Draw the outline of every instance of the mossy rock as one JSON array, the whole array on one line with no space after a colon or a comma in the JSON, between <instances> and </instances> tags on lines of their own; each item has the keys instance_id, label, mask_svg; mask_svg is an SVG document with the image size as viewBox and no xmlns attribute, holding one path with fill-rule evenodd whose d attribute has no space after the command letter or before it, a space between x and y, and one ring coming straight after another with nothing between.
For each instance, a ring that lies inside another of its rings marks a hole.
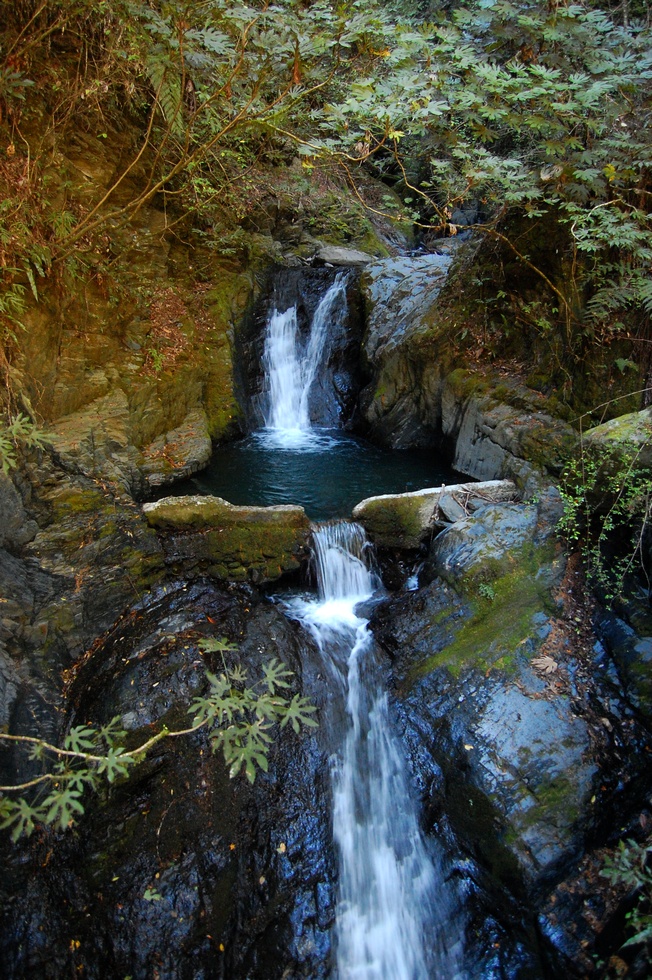
<instances>
[{"instance_id":1,"label":"mossy rock","mask_svg":"<svg viewBox=\"0 0 652 980\"><path fill-rule=\"evenodd\" d=\"M613 419L591 429L583 435L585 442L591 446L599 446L617 453L621 451L629 452L633 450L637 452L639 464L652 469L652 406L641 411L629 413Z\"/></svg>"},{"instance_id":2,"label":"mossy rock","mask_svg":"<svg viewBox=\"0 0 652 980\"><path fill-rule=\"evenodd\" d=\"M361 523L376 546L391 548L412 549L416 548L431 534L438 520L439 506L443 495L462 500L460 507L477 505L482 500L504 501L513 499L516 493L515 485L509 481L489 481L482 483L458 484L446 487L425 489L401 494L378 495L361 501L353 510L353 518Z\"/></svg>"},{"instance_id":3,"label":"mossy rock","mask_svg":"<svg viewBox=\"0 0 652 980\"><path fill-rule=\"evenodd\" d=\"M161 534L167 560L188 574L195 570L202 571L220 580L264 582L276 580L287 572L298 570L309 555L310 523L302 507L289 505L266 507L236 506L221 498L209 496L183 496L164 498L143 508L148 523Z\"/></svg>"}]
</instances>

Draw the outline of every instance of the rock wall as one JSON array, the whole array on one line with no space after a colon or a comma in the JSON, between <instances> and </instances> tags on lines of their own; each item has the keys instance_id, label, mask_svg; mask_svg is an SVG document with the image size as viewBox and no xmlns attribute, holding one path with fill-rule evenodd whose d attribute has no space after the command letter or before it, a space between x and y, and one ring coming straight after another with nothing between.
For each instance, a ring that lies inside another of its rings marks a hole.
<instances>
[{"instance_id":1,"label":"rock wall","mask_svg":"<svg viewBox=\"0 0 652 980\"><path fill-rule=\"evenodd\" d=\"M363 341L363 352L369 379L361 395L362 414L372 438L396 448L418 445L439 444L450 453L455 470L481 480L513 478L522 489L531 494L539 487L541 474L553 474L559 469L562 453L574 447L577 438L573 428L547 412L545 398L508 374L477 365L467 367L468 357L457 356L457 326L450 308L440 308L439 296L450 261L449 256L429 256L420 258L376 261L364 270L362 286L368 313L367 328Z\"/></svg>"}]
</instances>

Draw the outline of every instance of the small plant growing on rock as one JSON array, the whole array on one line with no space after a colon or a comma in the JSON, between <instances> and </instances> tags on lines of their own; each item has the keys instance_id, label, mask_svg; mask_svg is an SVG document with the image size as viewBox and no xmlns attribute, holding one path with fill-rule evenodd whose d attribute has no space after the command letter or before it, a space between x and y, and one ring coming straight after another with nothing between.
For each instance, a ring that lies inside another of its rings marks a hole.
<instances>
[{"instance_id":1,"label":"small plant growing on rock","mask_svg":"<svg viewBox=\"0 0 652 980\"><path fill-rule=\"evenodd\" d=\"M652 850L652 845L639 844L631 839L620 841L614 856L606 858L601 874L614 884L628 886L637 894L636 904L626 916L629 928L633 930L633 934L625 941L624 946L644 945L649 952L652 947L652 870L649 861Z\"/></svg>"},{"instance_id":2,"label":"small plant growing on rock","mask_svg":"<svg viewBox=\"0 0 652 980\"><path fill-rule=\"evenodd\" d=\"M488 583L483 582L478 585L478 592L480 596L490 601L494 601L496 597L496 593L494 588Z\"/></svg>"},{"instance_id":3,"label":"small plant growing on rock","mask_svg":"<svg viewBox=\"0 0 652 980\"><path fill-rule=\"evenodd\" d=\"M274 739L270 731L277 723L281 730L290 723L297 734L301 727L316 727L315 708L300 694L287 698L282 692L288 688L292 672L274 658L263 667L263 677L257 685L248 685L246 672L238 664L228 667L223 653L236 651L236 647L225 640L207 639L198 644L204 651L222 653L223 670L220 674L206 673L209 684L208 694L195 697L188 710L192 718L191 727L170 731L166 726L141 745L129 750L123 745L126 734L117 717L100 729L83 724L72 728L60 748L39 738L0 733L0 740L22 744L30 749L30 757L43 763L47 771L21 784L0 787L0 828L10 829L13 840L30 835L38 823L53 826L62 831L72 825L84 812L83 798L87 790L97 790L104 781L111 783L127 776L155 745L166 739L175 738L206 728L213 752L221 749L232 779L243 769L249 782L253 784L258 768L267 771L269 747Z\"/></svg>"},{"instance_id":4,"label":"small plant growing on rock","mask_svg":"<svg viewBox=\"0 0 652 980\"><path fill-rule=\"evenodd\" d=\"M624 592L627 581L637 570L647 576L644 560L644 539L649 527L652 504L652 472L641 463L641 447L622 446L612 449L583 443L579 453L569 459L564 469L559 489L564 503L564 513L558 527L571 545L578 546L584 558L588 580L598 591L603 601L609 603Z\"/></svg>"},{"instance_id":5,"label":"small plant growing on rock","mask_svg":"<svg viewBox=\"0 0 652 980\"><path fill-rule=\"evenodd\" d=\"M27 448L42 447L45 440L45 435L24 413L19 413L6 421L0 420L0 468L6 476L17 464L17 450L21 445Z\"/></svg>"}]
</instances>

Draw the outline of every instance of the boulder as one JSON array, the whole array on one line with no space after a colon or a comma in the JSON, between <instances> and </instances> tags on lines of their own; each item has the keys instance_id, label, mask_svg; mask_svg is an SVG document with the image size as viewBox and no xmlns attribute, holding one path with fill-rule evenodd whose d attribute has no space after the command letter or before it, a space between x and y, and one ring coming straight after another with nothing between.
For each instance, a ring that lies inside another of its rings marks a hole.
<instances>
[{"instance_id":1,"label":"boulder","mask_svg":"<svg viewBox=\"0 0 652 980\"><path fill-rule=\"evenodd\" d=\"M379 356L400 345L434 302L445 282L452 260L451 245L444 252L417 256L402 256L378 260L365 269L361 285L370 311L363 347L365 357L370 363Z\"/></svg>"},{"instance_id":2,"label":"boulder","mask_svg":"<svg viewBox=\"0 0 652 980\"><path fill-rule=\"evenodd\" d=\"M522 903L567 966L566 975L585 975L580 968L595 946L595 935L579 943L573 936L579 914L565 920L555 907L577 876L577 862L588 848L596 848L595 866L602 866L599 850L617 827L636 819L637 798L632 789L648 765L649 736L640 720L635 722L632 707L649 712L649 663L652 658L652 641L640 637L615 617L600 624L586 606L583 577L563 554L554 532L560 497L551 491L535 504L490 503L450 526L432 543L429 560L419 577L422 588L400 592L377 604L372 615L371 630L394 664L395 702L415 775L427 801L428 823L438 837L452 833L463 841L471 880L494 881L490 906L477 912L481 923L495 916L509 935L513 900ZM604 644L592 632L598 624Z\"/></svg>"},{"instance_id":3,"label":"boulder","mask_svg":"<svg viewBox=\"0 0 652 980\"><path fill-rule=\"evenodd\" d=\"M652 405L638 412L634 412L612 419L593 428L584 434L584 440L588 445L601 446L608 450L614 450L632 448L638 451L638 460L640 464L648 467L652 466Z\"/></svg>"},{"instance_id":4,"label":"boulder","mask_svg":"<svg viewBox=\"0 0 652 980\"><path fill-rule=\"evenodd\" d=\"M207 415L202 408L189 413L181 424L173 430L161 435L143 450L141 467L150 488L154 488L191 475L206 466L210 459L212 448Z\"/></svg>"},{"instance_id":5,"label":"boulder","mask_svg":"<svg viewBox=\"0 0 652 980\"><path fill-rule=\"evenodd\" d=\"M476 483L468 483L403 493L374 496L361 501L353 510L353 518L364 526L369 536L377 546L408 549L417 548L431 534L436 525L463 517L471 510L490 502L514 500L516 493L515 485L507 480Z\"/></svg>"},{"instance_id":6,"label":"boulder","mask_svg":"<svg viewBox=\"0 0 652 980\"><path fill-rule=\"evenodd\" d=\"M513 561L512 554L532 540L538 519L537 507L531 504L490 504L481 510L456 522L438 536L431 547L429 559L433 573L440 575L450 581L477 574L486 578L490 569L495 576L497 569L507 571Z\"/></svg>"},{"instance_id":7,"label":"boulder","mask_svg":"<svg viewBox=\"0 0 652 980\"><path fill-rule=\"evenodd\" d=\"M343 247L326 245L321 247L314 256L314 260L319 263L328 264L338 266L362 266L374 261L374 256L362 251Z\"/></svg>"},{"instance_id":8,"label":"boulder","mask_svg":"<svg viewBox=\"0 0 652 980\"><path fill-rule=\"evenodd\" d=\"M303 507L290 505L264 507L236 506L220 497L208 496L168 497L142 507L149 525L160 533L167 562L186 575L204 573L221 580L263 582L273 581L285 573L298 570L307 558L310 523Z\"/></svg>"},{"instance_id":9,"label":"boulder","mask_svg":"<svg viewBox=\"0 0 652 980\"><path fill-rule=\"evenodd\" d=\"M4 868L0 889L3 906L0 959L6 977L86 976L89 980L157 976L164 980L222 976L235 980L292 975L324 980L329 976L336 882L329 809L324 802L329 793L328 756L320 746L320 728L294 732L290 724L270 729L269 771L259 771L252 786L243 774L231 779L223 757L203 731L165 741L112 792L84 797L85 815L73 832L48 835L48 862L37 834ZM76 721L99 727L118 715L134 744L143 744L163 723L176 730L192 725L188 710L195 697L207 694L205 671L223 672L222 656L202 651L198 639L225 636L238 643L238 653L225 653L230 666L238 665L258 691L265 663L282 660L293 673L285 696L304 693L303 666L297 632L278 608L247 586L224 588L207 582L166 584L129 610L96 648L77 675L69 703ZM19 941L26 929L41 937L37 948Z\"/></svg>"}]
</instances>

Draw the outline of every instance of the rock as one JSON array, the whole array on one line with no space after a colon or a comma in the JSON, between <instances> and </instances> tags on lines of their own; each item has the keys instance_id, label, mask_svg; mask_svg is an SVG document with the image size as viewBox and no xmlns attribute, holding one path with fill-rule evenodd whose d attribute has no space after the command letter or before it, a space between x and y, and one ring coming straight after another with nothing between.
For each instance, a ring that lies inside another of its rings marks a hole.
<instances>
[{"instance_id":1,"label":"rock","mask_svg":"<svg viewBox=\"0 0 652 980\"><path fill-rule=\"evenodd\" d=\"M362 266L374 261L374 257L363 251L337 246L331 246L327 245L321 247L314 256L314 260L321 263L339 266Z\"/></svg>"},{"instance_id":2,"label":"rock","mask_svg":"<svg viewBox=\"0 0 652 980\"><path fill-rule=\"evenodd\" d=\"M452 260L450 247L442 254L437 253L419 256L406 256L377 260L365 269L361 284L369 309L367 327L363 343L364 355L370 363L399 345L415 328L437 297L446 279Z\"/></svg>"},{"instance_id":3,"label":"rock","mask_svg":"<svg viewBox=\"0 0 652 980\"><path fill-rule=\"evenodd\" d=\"M545 590L525 601L516 591L484 600L487 610L476 600L462 600L437 579L430 586L379 606L372 624L376 637L394 657L403 721L412 753L429 748L446 779L447 813L454 827L482 854L482 859L507 888L516 888L515 874L523 877L530 889L548 880L558 866L573 859L580 849L583 833L592 815L590 803L599 767L590 752L588 723L576 715L568 695L544 696L545 682L528 667L546 634Z\"/></svg>"},{"instance_id":4,"label":"rock","mask_svg":"<svg viewBox=\"0 0 652 980\"><path fill-rule=\"evenodd\" d=\"M0 973L14 977L63 977L82 973L90 979L157 976L162 980L221 976L236 980L266 980L290 975L325 980L330 974L336 867L330 830L328 764L318 729L295 733L290 725L281 730L273 726L268 772L259 771L252 786L242 774L231 780L220 750L213 752L205 731L161 742L142 764L104 793L84 797L85 814L73 831L33 836L27 845L14 851L0 878L2 926L0 933ZM198 639L224 636L237 643L238 653L225 655L244 670L252 686L261 679L263 665L276 658L294 672L287 695L304 691L298 633L278 609L246 586L221 591L207 582L192 584L170 583L128 611L78 672L70 693L68 722L101 726L117 716L129 722L131 744L143 744L163 722L175 730L190 725L189 705L208 690L205 671L223 671L221 655L202 652ZM39 937L35 944L21 942L26 929Z\"/></svg>"},{"instance_id":5,"label":"rock","mask_svg":"<svg viewBox=\"0 0 652 980\"><path fill-rule=\"evenodd\" d=\"M577 863L588 844L599 848L645 796L637 781L647 767L649 736L631 706L649 712L649 663L652 658L652 644L612 616L599 624L603 642L590 649L577 616L582 606L581 580L567 567L553 533L560 500L551 491L538 504L490 503L443 531L432 544L429 563L420 577L423 587L382 600L373 609L371 629L392 662L397 710L416 777L428 802L429 824L437 836L454 833L479 866L468 872L476 886L485 876L484 897L478 896L480 921L493 917L510 933L511 902L519 901L539 925L569 975L581 975L590 945L573 936L578 919L559 915L566 883L577 880ZM607 649L612 649L619 669L610 661ZM474 975L487 975L481 967Z\"/></svg>"},{"instance_id":6,"label":"rock","mask_svg":"<svg viewBox=\"0 0 652 980\"><path fill-rule=\"evenodd\" d=\"M488 505L470 516L463 518L439 534L430 549L429 562L432 575L440 575L450 581L454 581L464 576L480 575L484 577L495 577L499 571L508 571L514 560L514 553L533 540L538 518L537 506L511 503Z\"/></svg>"},{"instance_id":7,"label":"rock","mask_svg":"<svg viewBox=\"0 0 652 980\"><path fill-rule=\"evenodd\" d=\"M137 452L132 444L129 405L126 394L119 388L94 400L78 411L58 419L48 432L48 438L61 460L69 467L75 467L87 476L108 478L128 487L132 483L137 463Z\"/></svg>"},{"instance_id":8,"label":"rock","mask_svg":"<svg viewBox=\"0 0 652 980\"><path fill-rule=\"evenodd\" d=\"M151 489L189 476L206 466L210 459L212 448L207 415L202 408L188 414L180 426L159 437L143 450L140 466Z\"/></svg>"},{"instance_id":9,"label":"rock","mask_svg":"<svg viewBox=\"0 0 652 980\"><path fill-rule=\"evenodd\" d=\"M26 515L22 499L10 477L0 471L0 548L7 547L13 549L19 548L23 545L32 540L38 529L37 524Z\"/></svg>"},{"instance_id":10,"label":"rock","mask_svg":"<svg viewBox=\"0 0 652 980\"><path fill-rule=\"evenodd\" d=\"M497 403L490 389L484 389L484 385L473 386L471 376L460 377L449 376L442 386L441 403L441 425L443 435L455 441L453 467L479 479L511 475L526 493L537 493L542 489L541 473L547 470L554 473L561 468L564 456L577 444L577 436L570 426L541 411L525 411L509 404ZM470 396L464 391L474 387L475 391ZM503 397L509 399L511 394L507 390Z\"/></svg>"},{"instance_id":11,"label":"rock","mask_svg":"<svg viewBox=\"0 0 652 980\"><path fill-rule=\"evenodd\" d=\"M438 505L441 516L446 520L452 523L463 519L467 513L463 505L457 501L452 492L444 492L439 496Z\"/></svg>"},{"instance_id":12,"label":"rock","mask_svg":"<svg viewBox=\"0 0 652 980\"><path fill-rule=\"evenodd\" d=\"M382 260L369 265L363 272L361 283L368 312L368 324L363 346L370 381L360 395L361 411L374 439L397 449L420 445L442 445L452 448L452 465L458 471L481 480L512 478L527 495L538 493L549 481L547 474L557 474L567 453L577 445L577 436L572 427L547 413L544 396L507 375L474 365L472 369L460 367L460 338L457 316L467 316L444 293L454 242L447 254ZM458 260L463 263L466 245L459 247Z\"/></svg>"},{"instance_id":13,"label":"rock","mask_svg":"<svg viewBox=\"0 0 652 980\"><path fill-rule=\"evenodd\" d=\"M646 467L652 467L652 405L639 412L634 412L612 419L593 428L584 433L584 440L588 445L599 446L609 450L628 449L633 449L637 451L637 459L639 464Z\"/></svg>"},{"instance_id":14,"label":"rock","mask_svg":"<svg viewBox=\"0 0 652 980\"><path fill-rule=\"evenodd\" d=\"M290 505L267 507L236 506L221 498L209 496L166 497L142 507L149 524L160 532L167 561L187 574L200 570L221 580L265 582L275 580L288 571L296 571L307 558L310 523L302 507Z\"/></svg>"},{"instance_id":15,"label":"rock","mask_svg":"<svg viewBox=\"0 0 652 980\"><path fill-rule=\"evenodd\" d=\"M378 546L393 548L418 548L440 520L440 511L444 510L441 500L448 501L449 512L465 516L467 509L489 501L512 500L516 494L516 488L511 481L489 481L482 483L459 484L435 489L426 489L400 494L375 496L364 500L357 504L352 513L353 519L363 524L372 541ZM445 520L451 520L450 516L445 516ZM460 509L453 512L453 506Z\"/></svg>"}]
</instances>

